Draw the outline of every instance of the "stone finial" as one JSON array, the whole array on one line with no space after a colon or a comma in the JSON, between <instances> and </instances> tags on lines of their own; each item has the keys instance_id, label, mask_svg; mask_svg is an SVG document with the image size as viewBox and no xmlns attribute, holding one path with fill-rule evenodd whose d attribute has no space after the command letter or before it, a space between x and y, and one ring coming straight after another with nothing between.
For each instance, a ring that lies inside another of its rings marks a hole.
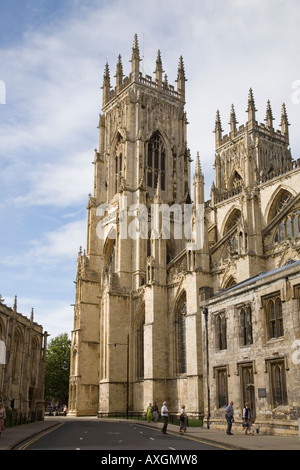
<instances>
[{"instance_id":1,"label":"stone finial","mask_svg":"<svg viewBox=\"0 0 300 470\"><path fill-rule=\"evenodd\" d=\"M281 121L281 125L280 123L281 129L281 134L285 136L288 140L289 139L289 135L288 126L290 125L288 121L288 118L285 104L284 102L282 106Z\"/></svg>"},{"instance_id":2,"label":"stone finial","mask_svg":"<svg viewBox=\"0 0 300 470\"><path fill-rule=\"evenodd\" d=\"M108 102L109 98L110 91L111 87L110 78L110 74L108 62L106 62L104 73L102 91L103 89L103 105L104 105Z\"/></svg>"},{"instance_id":3,"label":"stone finial","mask_svg":"<svg viewBox=\"0 0 300 470\"><path fill-rule=\"evenodd\" d=\"M187 80L185 76L185 71L184 67L183 58L184 57L180 56L178 68L177 81L176 79L177 85L177 90L183 99L185 99L185 83Z\"/></svg>"},{"instance_id":4,"label":"stone finial","mask_svg":"<svg viewBox=\"0 0 300 470\"><path fill-rule=\"evenodd\" d=\"M118 59L116 73L115 77L116 79L116 85L118 89L122 84L123 82L124 73L123 75L123 67L121 58L121 54L120 56L119 54Z\"/></svg>"},{"instance_id":5,"label":"stone finial","mask_svg":"<svg viewBox=\"0 0 300 470\"><path fill-rule=\"evenodd\" d=\"M196 166L195 169L195 175L202 175L202 172L201 165L199 152L197 152Z\"/></svg>"},{"instance_id":6,"label":"stone finial","mask_svg":"<svg viewBox=\"0 0 300 470\"><path fill-rule=\"evenodd\" d=\"M266 117L265 119L268 129L273 129L273 122L274 118L272 112L272 111L269 99L267 103Z\"/></svg>"},{"instance_id":7,"label":"stone finial","mask_svg":"<svg viewBox=\"0 0 300 470\"><path fill-rule=\"evenodd\" d=\"M134 42L132 50L132 57L130 63L131 61L132 67L132 79L134 80L138 80L139 71L139 67L141 60L139 51L138 38L137 34L135 34L134 38Z\"/></svg>"},{"instance_id":8,"label":"stone finial","mask_svg":"<svg viewBox=\"0 0 300 470\"><path fill-rule=\"evenodd\" d=\"M15 295L13 309L14 313L17 313L17 295Z\"/></svg>"},{"instance_id":9,"label":"stone finial","mask_svg":"<svg viewBox=\"0 0 300 470\"><path fill-rule=\"evenodd\" d=\"M235 134L237 130L237 126L238 122L236 119L236 115L233 103L231 107L230 120L230 131Z\"/></svg>"},{"instance_id":10,"label":"stone finial","mask_svg":"<svg viewBox=\"0 0 300 470\"><path fill-rule=\"evenodd\" d=\"M159 49L156 61L156 67L155 71L156 81L157 84L160 88L162 85L162 77L164 72L162 64L161 55L161 53Z\"/></svg>"},{"instance_id":11,"label":"stone finial","mask_svg":"<svg viewBox=\"0 0 300 470\"><path fill-rule=\"evenodd\" d=\"M257 110L255 107L253 92L253 91L251 87L249 91L248 102L248 107L246 111L248 114L248 121L255 121L255 114Z\"/></svg>"},{"instance_id":12,"label":"stone finial","mask_svg":"<svg viewBox=\"0 0 300 470\"><path fill-rule=\"evenodd\" d=\"M215 124L215 131L214 129L216 144L217 146L222 139L222 134L223 130L221 124L220 114L219 110L217 110Z\"/></svg>"}]
</instances>

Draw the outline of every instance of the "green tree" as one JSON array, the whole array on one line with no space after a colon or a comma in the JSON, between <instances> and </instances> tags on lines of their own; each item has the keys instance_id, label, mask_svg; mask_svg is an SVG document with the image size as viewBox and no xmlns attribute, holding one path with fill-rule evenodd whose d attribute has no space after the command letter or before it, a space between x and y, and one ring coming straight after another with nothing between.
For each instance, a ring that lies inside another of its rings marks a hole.
<instances>
[{"instance_id":1,"label":"green tree","mask_svg":"<svg viewBox=\"0 0 300 470\"><path fill-rule=\"evenodd\" d=\"M5 301L5 300L0 293L0 303L4 303Z\"/></svg>"},{"instance_id":2,"label":"green tree","mask_svg":"<svg viewBox=\"0 0 300 470\"><path fill-rule=\"evenodd\" d=\"M67 333L63 333L52 339L49 343L46 356L45 379L45 396L46 402L58 401L67 404L68 400L69 388L70 362L70 355L71 343Z\"/></svg>"}]
</instances>

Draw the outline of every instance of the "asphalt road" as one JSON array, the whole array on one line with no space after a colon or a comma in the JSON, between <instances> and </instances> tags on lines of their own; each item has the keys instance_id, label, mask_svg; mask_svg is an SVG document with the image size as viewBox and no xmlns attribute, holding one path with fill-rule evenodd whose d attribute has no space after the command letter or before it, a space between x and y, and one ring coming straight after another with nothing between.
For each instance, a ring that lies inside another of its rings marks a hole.
<instances>
[{"instance_id":1,"label":"asphalt road","mask_svg":"<svg viewBox=\"0 0 300 470\"><path fill-rule=\"evenodd\" d=\"M178 433L169 432L167 435L163 435L159 430L140 425L125 422L85 421L72 421L62 423L57 427L35 437L18 447L18 450L93 450L109 451L111 452L118 451L115 455L121 455L120 451L140 450L147 451L163 451L169 453L173 451L225 450L220 446L205 443L198 440L188 438L187 435L182 436Z\"/></svg>"}]
</instances>

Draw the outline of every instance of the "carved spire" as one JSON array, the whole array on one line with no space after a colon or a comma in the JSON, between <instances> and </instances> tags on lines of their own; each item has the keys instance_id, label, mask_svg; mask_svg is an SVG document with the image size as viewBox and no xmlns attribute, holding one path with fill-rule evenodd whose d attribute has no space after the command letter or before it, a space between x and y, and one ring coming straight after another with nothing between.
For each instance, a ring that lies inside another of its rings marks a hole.
<instances>
[{"instance_id":1,"label":"carved spire","mask_svg":"<svg viewBox=\"0 0 300 470\"><path fill-rule=\"evenodd\" d=\"M215 134L215 138L216 146L218 146L222 139L222 134L223 130L221 124L220 113L218 109L216 115L215 128L214 132Z\"/></svg>"},{"instance_id":2,"label":"carved spire","mask_svg":"<svg viewBox=\"0 0 300 470\"><path fill-rule=\"evenodd\" d=\"M185 99L185 83L187 80L185 77L185 71L184 67L183 58L184 57L180 56L178 70L177 81L176 79L177 85L177 90L183 100Z\"/></svg>"},{"instance_id":3,"label":"carved spire","mask_svg":"<svg viewBox=\"0 0 300 470\"><path fill-rule=\"evenodd\" d=\"M140 57L138 41L138 37L136 33L134 37L134 42L132 50L132 57L130 63L131 61L132 67L132 80L138 80L139 76L139 65L141 61Z\"/></svg>"},{"instance_id":4,"label":"carved spire","mask_svg":"<svg viewBox=\"0 0 300 470\"><path fill-rule=\"evenodd\" d=\"M108 61L107 60L105 67L103 81L103 86L105 86L105 85L110 87L111 86L110 83L110 73Z\"/></svg>"},{"instance_id":5,"label":"carved spire","mask_svg":"<svg viewBox=\"0 0 300 470\"><path fill-rule=\"evenodd\" d=\"M274 118L272 112L272 111L269 99L267 103L266 117L265 119L268 129L273 130L273 122Z\"/></svg>"},{"instance_id":6,"label":"carved spire","mask_svg":"<svg viewBox=\"0 0 300 470\"><path fill-rule=\"evenodd\" d=\"M204 202L204 178L201 167L199 152L197 152L197 158L196 163L195 172L193 180L194 190L194 201L196 205L203 204Z\"/></svg>"},{"instance_id":7,"label":"carved spire","mask_svg":"<svg viewBox=\"0 0 300 470\"><path fill-rule=\"evenodd\" d=\"M162 84L162 77L164 72L163 69L160 50L158 50L158 53L156 63L156 67L155 71L157 87L160 88L161 88Z\"/></svg>"},{"instance_id":8,"label":"carved spire","mask_svg":"<svg viewBox=\"0 0 300 470\"><path fill-rule=\"evenodd\" d=\"M195 169L195 175L199 176L202 175L202 171L201 167L200 158L199 152L197 152L196 166Z\"/></svg>"},{"instance_id":9,"label":"carved spire","mask_svg":"<svg viewBox=\"0 0 300 470\"><path fill-rule=\"evenodd\" d=\"M118 93L123 82L123 78L124 76L123 71L123 67L121 57L119 54L118 59L116 73L115 78L116 76L116 83L117 93Z\"/></svg>"},{"instance_id":10,"label":"carved spire","mask_svg":"<svg viewBox=\"0 0 300 470\"><path fill-rule=\"evenodd\" d=\"M254 123L256 119L255 118L255 112L257 111L255 107L255 105L252 88L250 88L249 92L248 103L248 107L246 111L247 113L248 111L248 122L250 122Z\"/></svg>"},{"instance_id":11,"label":"carved spire","mask_svg":"<svg viewBox=\"0 0 300 470\"><path fill-rule=\"evenodd\" d=\"M236 126L238 123L236 119L236 115L234 107L234 105L232 104L230 116L230 130L233 134L234 136L237 130L237 126Z\"/></svg>"},{"instance_id":12,"label":"carved spire","mask_svg":"<svg viewBox=\"0 0 300 470\"><path fill-rule=\"evenodd\" d=\"M14 301L13 310L16 315L17 312L17 295L15 295Z\"/></svg>"},{"instance_id":13,"label":"carved spire","mask_svg":"<svg viewBox=\"0 0 300 470\"><path fill-rule=\"evenodd\" d=\"M111 87L110 78L110 74L108 62L106 62L104 73L103 82L103 87L102 85L103 93L103 107L109 100L109 96Z\"/></svg>"},{"instance_id":14,"label":"carved spire","mask_svg":"<svg viewBox=\"0 0 300 470\"><path fill-rule=\"evenodd\" d=\"M281 122L280 127L281 125L281 134L284 135L287 140L289 140L289 133L288 126L290 125L288 121L288 118L285 103L283 103L282 107Z\"/></svg>"}]
</instances>

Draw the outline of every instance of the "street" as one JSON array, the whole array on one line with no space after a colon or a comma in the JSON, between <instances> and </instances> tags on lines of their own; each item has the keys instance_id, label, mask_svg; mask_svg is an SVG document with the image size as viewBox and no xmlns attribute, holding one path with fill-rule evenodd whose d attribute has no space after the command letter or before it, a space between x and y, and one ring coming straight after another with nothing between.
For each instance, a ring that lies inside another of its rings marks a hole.
<instances>
[{"instance_id":1,"label":"street","mask_svg":"<svg viewBox=\"0 0 300 470\"><path fill-rule=\"evenodd\" d=\"M87 450L118 451L117 455L121 455L119 451L141 450L146 451L165 451L163 452L182 451L217 450L224 450L224 447L212 444L201 442L201 440L191 439L186 435L181 435L171 430L166 436L162 434L159 429L155 429L134 423L127 422L99 421L77 421L63 421L56 427L32 438L15 449L20 450Z\"/></svg>"}]
</instances>

